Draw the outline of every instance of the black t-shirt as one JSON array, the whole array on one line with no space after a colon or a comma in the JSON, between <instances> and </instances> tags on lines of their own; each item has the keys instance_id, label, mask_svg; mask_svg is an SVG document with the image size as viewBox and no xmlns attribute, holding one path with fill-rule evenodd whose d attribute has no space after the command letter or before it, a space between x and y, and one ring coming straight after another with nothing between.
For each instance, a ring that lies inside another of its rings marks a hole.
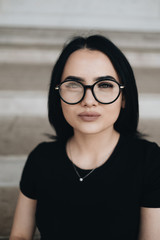
<instances>
[{"instance_id":1,"label":"black t-shirt","mask_svg":"<svg viewBox=\"0 0 160 240\"><path fill-rule=\"evenodd\" d=\"M157 144L142 140L128 137L120 136L118 143L109 159L101 166L97 168L87 177L81 182L75 171L72 163L67 156L65 146L59 142L45 142L38 145L30 154L25 165L20 183L20 188L23 194L32 199L37 199L36 222L38 228L41 234L41 239L46 240L77 239L81 238L87 240L92 238L114 240L137 240L140 217L140 206L145 207L160 208L160 149ZM84 170L77 167L77 170L81 176L86 175L89 170Z\"/></svg>"}]
</instances>

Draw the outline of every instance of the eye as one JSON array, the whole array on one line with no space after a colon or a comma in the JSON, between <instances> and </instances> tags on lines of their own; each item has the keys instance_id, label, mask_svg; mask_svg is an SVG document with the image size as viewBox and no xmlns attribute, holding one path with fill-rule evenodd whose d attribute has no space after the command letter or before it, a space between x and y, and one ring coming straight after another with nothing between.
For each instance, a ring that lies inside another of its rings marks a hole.
<instances>
[{"instance_id":1,"label":"eye","mask_svg":"<svg viewBox=\"0 0 160 240\"><path fill-rule=\"evenodd\" d=\"M104 82L99 82L98 84L98 88L113 88L113 84L112 83L107 81L102 81Z\"/></svg>"},{"instance_id":2,"label":"eye","mask_svg":"<svg viewBox=\"0 0 160 240\"><path fill-rule=\"evenodd\" d=\"M66 88L70 88L73 89L77 88L81 88L81 85L77 82L71 81L69 82L65 82L64 84Z\"/></svg>"}]
</instances>

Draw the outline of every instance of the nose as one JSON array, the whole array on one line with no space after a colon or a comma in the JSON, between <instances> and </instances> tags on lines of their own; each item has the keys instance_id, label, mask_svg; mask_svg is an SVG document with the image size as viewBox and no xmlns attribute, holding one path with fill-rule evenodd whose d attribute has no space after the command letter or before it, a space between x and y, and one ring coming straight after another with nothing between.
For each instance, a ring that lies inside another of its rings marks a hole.
<instances>
[{"instance_id":1,"label":"nose","mask_svg":"<svg viewBox=\"0 0 160 240\"><path fill-rule=\"evenodd\" d=\"M83 105L81 106L86 106L91 107L92 106L96 106L98 103L94 97L91 89L89 88L87 88L85 94L85 95L81 103Z\"/></svg>"}]
</instances>

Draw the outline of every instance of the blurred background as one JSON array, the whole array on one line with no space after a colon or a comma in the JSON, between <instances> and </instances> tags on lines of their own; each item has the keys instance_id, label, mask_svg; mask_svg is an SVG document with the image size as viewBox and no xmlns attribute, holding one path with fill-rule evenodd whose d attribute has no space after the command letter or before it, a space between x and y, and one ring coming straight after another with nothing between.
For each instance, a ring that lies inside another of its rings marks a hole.
<instances>
[{"instance_id":1,"label":"blurred background","mask_svg":"<svg viewBox=\"0 0 160 240\"><path fill-rule=\"evenodd\" d=\"M41 141L50 141L44 133L55 133L48 123L47 114L47 94L52 68L57 57L64 43L73 36L78 35L102 34L111 39L124 53L133 67L137 82L139 92L140 110L140 117L139 130L143 133L147 134L147 139L155 141L160 145L160 0L83 0L79 1L69 0L0 0L0 239L6 239L9 234L12 222L18 191L18 185L22 169L27 156L32 149Z\"/></svg>"}]
</instances>

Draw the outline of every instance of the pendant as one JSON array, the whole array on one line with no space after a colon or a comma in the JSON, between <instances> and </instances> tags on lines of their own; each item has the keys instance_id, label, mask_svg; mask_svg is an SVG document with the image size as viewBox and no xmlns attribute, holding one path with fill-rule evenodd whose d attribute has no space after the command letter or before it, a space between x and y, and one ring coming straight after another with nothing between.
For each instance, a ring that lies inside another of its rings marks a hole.
<instances>
[{"instance_id":1,"label":"pendant","mask_svg":"<svg viewBox=\"0 0 160 240\"><path fill-rule=\"evenodd\" d=\"M83 178L81 178L78 180L82 182L83 180Z\"/></svg>"}]
</instances>

